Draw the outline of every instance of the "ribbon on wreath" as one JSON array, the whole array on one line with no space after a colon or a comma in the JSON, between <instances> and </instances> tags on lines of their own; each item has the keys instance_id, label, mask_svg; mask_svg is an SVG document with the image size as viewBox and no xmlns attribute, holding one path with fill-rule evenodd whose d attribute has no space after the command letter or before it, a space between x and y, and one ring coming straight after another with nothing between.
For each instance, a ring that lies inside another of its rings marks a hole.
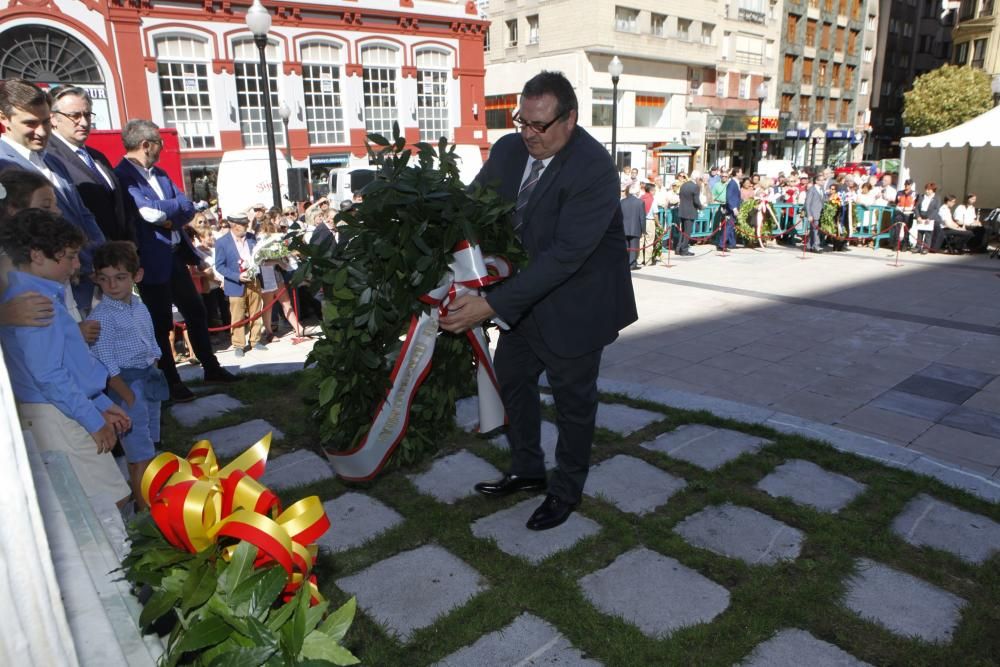
<instances>
[{"instance_id":1,"label":"ribbon on wreath","mask_svg":"<svg viewBox=\"0 0 1000 667\"><path fill-rule=\"evenodd\" d=\"M436 307L429 312L412 316L406 337L390 376L391 385L386 397L379 406L367 434L356 448L343 452L327 452L332 467L339 476L350 481L366 481L376 476L406 433L411 405L417 391L429 372L439 328L439 317L447 312L447 305L459 296L470 293L479 294L481 289L509 277L513 271L511 264L503 257L484 257L480 248L463 240L455 247L449 269L436 288L421 297L421 301ZM465 332L477 359L477 381L481 432L491 431L505 424L505 415L486 338L481 327L473 327ZM501 328L508 328L504 322L494 319Z\"/></svg>"},{"instance_id":2,"label":"ribbon on wreath","mask_svg":"<svg viewBox=\"0 0 1000 667\"><path fill-rule=\"evenodd\" d=\"M211 442L204 440L196 443L185 458L163 452L150 463L142 478L141 491L150 508L152 518L168 542L177 548L196 553L212 547L222 536L248 541L258 549L255 568L277 562L287 573L286 598L303 585L308 585L312 604L318 604L322 599L311 572L317 553L315 542L331 525L318 496L303 498L283 511L278 497L258 481L265 469L271 438L269 433L220 470ZM223 550L223 558L229 559L236 547L230 546Z\"/></svg>"}]
</instances>

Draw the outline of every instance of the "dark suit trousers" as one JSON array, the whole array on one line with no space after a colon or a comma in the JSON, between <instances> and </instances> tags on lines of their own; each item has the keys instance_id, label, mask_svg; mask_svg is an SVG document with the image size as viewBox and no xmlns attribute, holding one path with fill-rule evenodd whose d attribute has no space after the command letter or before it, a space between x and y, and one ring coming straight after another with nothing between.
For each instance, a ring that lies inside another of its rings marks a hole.
<instances>
[{"instance_id":1,"label":"dark suit trousers","mask_svg":"<svg viewBox=\"0 0 1000 667\"><path fill-rule=\"evenodd\" d=\"M221 368L214 352L207 326L207 316L203 300L195 287L187 267L180 255L175 252L172 256L173 263L170 282L153 286L141 281L138 285L141 297L150 312L156 337L161 353L159 365L170 385L181 381L175 365L169 338L173 325L172 304L176 305L184 319L194 353L207 373Z\"/></svg>"},{"instance_id":2,"label":"dark suit trousers","mask_svg":"<svg viewBox=\"0 0 1000 667\"><path fill-rule=\"evenodd\" d=\"M675 248L673 249L678 253L683 253L688 251L690 237L693 230L693 219L682 219L680 221L680 228L678 231L678 240Z\"/></svg>"},{"instance_id":3,"label":"dark suit trousers","mask_svg":"<svg viewBox=\"0 0 1000 667\"><path fill-rule=\"evenodd\" d=\"M495 358L495 367L503 401L509 421L508 436L511 448L510 474L538 478L545 477L544 456L540 445L541 431L541 416L538 380L541 372L545 371L554 397L557 416L558 441L556 451L557 466L548 479L548 493L570 503L579 503L588 473L598 400L597 380L603 348L577 358L564 358L554 355L544 343L533 316L529 315L512 331L501 333Z\"/></svg>"},{"instance_id":4,"label":"dark suit trousers","mask_svg":"<svg viewBox=\"0 0 1000 667\"><path fill-rule=\"evenodd\" d=\"M626 236L626 247L628 254L629 267L633 267L637 266L638 253L641 242L639 237Z\"/></svg>"}]
</instances>

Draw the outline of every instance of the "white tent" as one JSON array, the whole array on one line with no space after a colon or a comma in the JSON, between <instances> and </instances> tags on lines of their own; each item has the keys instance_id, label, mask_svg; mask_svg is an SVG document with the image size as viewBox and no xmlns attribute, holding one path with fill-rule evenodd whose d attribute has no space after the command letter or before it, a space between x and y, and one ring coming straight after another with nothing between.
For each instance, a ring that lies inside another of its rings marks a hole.
<instances>
[{"instance_id":1,"label":"white tent","mask_svg":"<svg viewBox=\"0 0 1000 667\"><path fill-rule=\"evenodd\" d=\"M977 206L989 208L1000 207L1000 106L946 131L924 136L903 138L901 160L903 173L915 181L915 190L921 191L925 183L933 181L939 185L938 195L954 194L961 204L966 193L972 192L977 194Z\"/></svg>"}]
</instances>

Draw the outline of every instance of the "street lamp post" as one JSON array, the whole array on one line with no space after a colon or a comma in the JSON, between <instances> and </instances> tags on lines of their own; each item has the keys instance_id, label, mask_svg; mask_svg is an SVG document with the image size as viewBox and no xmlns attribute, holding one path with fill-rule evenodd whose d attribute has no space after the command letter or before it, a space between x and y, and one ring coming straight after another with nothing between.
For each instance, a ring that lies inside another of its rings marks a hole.
<instances>
[{"instance_id":1,"label":"street lamp post","mask_svg":"<svg viewBox=\"0 0 1000 667\"><path fill-rule=\"evenodd\" d=\"M991 90L993 97L993 102L996 107L1000 102L1000 74L996 74L992 77L991 84Z\"/></svg>"},{"instance_id":2,"label":"street lamp post","mask_svg":"<svg viewBox=\"0 0 1000 667\"><path fill-rule=\"evenodd\" d=\"M761 141L762 111L762 106L768 95L768 89L766 83L761 82L756 91L758 102L758 109L756 139L755 151L757 159L751 162L750 168L752 173L756 173L758 161L762 158Z\"/></svg>"},{"instance_id":3,"label":"street lamp post","mask_svg":"<svg viewBox=\"0 0 1000 667\"><path fill-rule=\"evenodd\" d=\"M245 17L246 25L254 37L254 41L259 53L259 73L261 89L263 93L263 105L273 199L273 206L278 209L282 209L281 195L274 136L274 129L271 105L271 96L266 57L267 36L270 29L272 20L269 13L259 0L254 0Z\"/></svg>"},{"instance_id":4,"label":"street lamp post","mask_svg":"<svg viewBox=\"0 0 1000 667\"><path fill-rule=\"evenodd\" d=\"M718 115L710 115L708 118L708 127L713 133L713 140L714 144L713 153L713 158L709 166L709 170L714 166L718 166L719 160L718 148L719 142L719 136L723 118Z\"/></svg>"},{"instance_id":5,"label":"street lamp post","mask_svg":"<svg viewBox=\"0 0 1000 667\"><path fill-rule=\"evenodd\" d=\"M617 92L619 80L624 68L622 63L616 54L610 62L608 66L608 71L611 77L613 87L612 110L612 121L611 150L612 158L615 163L617 170Z\"/></svg>"},{"instance_id":6,"label":"street lamp post","mask_svg":"<svg viewBox=\"0 0 1000 667\"><path fill-rule=\"evenodd\" d=\"M278 113L283 123L285 143L286 155L288 167L292 167L292 160L288 127L289 121L291 114L291 110L287 104L283 102L278 109Z\"/></svg>"}]
</instances>

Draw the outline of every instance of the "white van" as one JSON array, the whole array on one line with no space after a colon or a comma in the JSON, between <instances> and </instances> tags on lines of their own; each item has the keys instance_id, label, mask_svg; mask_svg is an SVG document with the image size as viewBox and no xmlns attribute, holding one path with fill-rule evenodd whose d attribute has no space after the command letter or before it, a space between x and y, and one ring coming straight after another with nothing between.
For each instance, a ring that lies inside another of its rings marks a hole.
<instances>
[{"instance_id":1,"label":"white van","mask_svg":"<svg viewBox=\"0 0 1000 667\"><path fill-rule=\"evenodd\" d=\"M269 209L273 204L271 175L267 149L228 150L222 157L217 175L218 204L223 216L244 212L255 204L262 203ZM281 200L283 207L289 205L287 178L287 163L281 151L275 150L278 168L278 178L282 195Z\"/></svg>"}]
</instances>

